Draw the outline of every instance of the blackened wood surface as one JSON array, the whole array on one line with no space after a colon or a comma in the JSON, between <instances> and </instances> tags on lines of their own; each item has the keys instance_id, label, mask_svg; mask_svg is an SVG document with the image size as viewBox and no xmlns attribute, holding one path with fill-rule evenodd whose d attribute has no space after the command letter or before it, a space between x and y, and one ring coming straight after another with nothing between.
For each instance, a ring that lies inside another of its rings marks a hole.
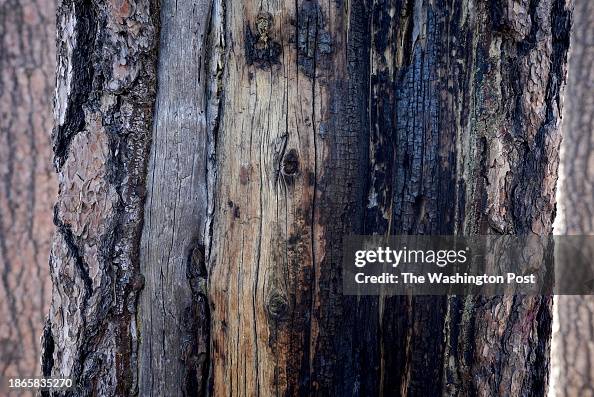
<instances>
[{"instance_id":1,"label":"blackened wood surface","mask_svg":"<svg viewBox=\"0 0 594 397\"><path fill-rule=\"evenodd\" d=\"M88 7L61 5L57 124L54 145L62 192L55 212L59 232L51 255L55 289L44 363L50 372L72 374L86 390L123 394L136 390L136 369L141 370L141 391L179 395L203 392L208 368L211 395L544 395L547 384L550 308L549 298L354 298L341 295L341 239L348 233L477 234L547 234L551 232L560 135L558 127L571 15L565 0L504 1L389 1L287 2L246 0L211 4L185 3L194 14L176 16L173 4L163 3L161 52L159 97L153 132L154 145L142 247L138 245L144 183L140 165L147 160L155 84L154 51L156 8L139 1L131 8L93 3ZM139 249L147 281L140 316L134 316L137 292L143 285L137 262ZM131 207L121 207L120 196L129 189L134 194ZM113 67L121 47L135 55ZM143 336L141 360L137 368L137 328ZM138 168L128 166L121 153L130 153ZM177 60L190 54L198 57L181 64Z\"/></svg>"},{"instance_id":2,"label":"blackened wood surface","mask_svg":"<svg viewBox=\"0 0 594 397\"><path fill-rule=\"evenodd\" d=\"M366 2L244 2L227 4L225 24L227 51L223 87L222 117L216 146L217 172L213 236L209 266L209 293L211 306L212 382L215 394L413 395L470 394L545 395L547 383L551 307L549 298L347 298L341 295L340 266L342 236L349 233L494 234L549 234L554 213L560 131L558 127L571 19L568 2L559 0L482 2L396 1Z\"/></svg>"}]
</instances>

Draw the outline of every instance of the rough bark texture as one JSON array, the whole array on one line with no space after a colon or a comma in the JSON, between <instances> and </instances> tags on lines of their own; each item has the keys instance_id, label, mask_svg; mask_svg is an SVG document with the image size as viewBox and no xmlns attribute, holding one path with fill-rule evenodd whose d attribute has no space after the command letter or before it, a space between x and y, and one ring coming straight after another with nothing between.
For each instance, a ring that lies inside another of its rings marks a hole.
<instances>
[{"instance_id":1,"label":"rough bark texture","mask_svg":"<svg viewBox=\"0 0 594 397\"><path fill-rule=\"evenodd\" d=\"M570 27L570 9L566 1L360 1L321 3L305 0L292 3L248 2L226 4L225 32L228 45L223 83L224 100L216 146L217 172L213 236L209 260L209 294L211 306L212 384L214 395L442 395L544 395L547 385L551 307L549 298L348 298L341 295L340 262L342 236L348 233L490 234L549 234L552 228L560 135L558 128Z\"/></svg>"},{"instance_id":2,"label":"rough bark texture","mask_svg":"<svg viewBox=\"0 0 594 397\"><path fill-rule=\"evenodd\" d=\"M73 378L77 388L66 393L74 395L127 395L137 390L137 363L138 335L136 313L138 291L143 287L143 278L139 271L139 250L145 190L145 177L151 133L153 107L155 98L158 10L156 2L151 0L77 1L66 0L59 3L57 24L58 34L58 58L53 139L54 161L58 173L59 195L54 211L55 234L52 245L50 262L53 287L53 295L48 322L44 333L42 365L44 375Z\"/></svg>"},{"instance_id":3,"label":"rough bark texture","mask_svg":"<svg viewBox=\"0 0 594 397\"><path fill-rule=\"evenodd\" d=\"M569 75L563 124L564 140L562 146L560 174L560 221L558 234L569 235L594 235L594 98L592 94L594 87L594 4L589 1L575 1L575 16L569 62ZM553 371L553 395L566 397L583 396L594 396L594 325L594 298L590 296L558 296L555 301L556 325L553 337L552 365Z\"/></svg>"},{"instance_id":4,"label":"rough bark texture","mask_svg":"<svg viewBox=\"0 0 594 397\"><path fill-rule=\"evenodd\" d=\"M51 101L54 84L55 56L54 44L55 28L54 16L56 3L52 0L32 1L0 1L0 290L0 377L29 376L39 375L39 342L50 299L51 287L47 262L52 229L51 208L55 195L55 177L50 163Z\"/></svg>"},{"instance_id":5,"label":"rough bark texture","mask_svg":"<svg viewBox=\"0 0 594 397\"><path fill-rule=\"evenodd\" d=\"M152 104L155 94L154 53L156 8L146 2L107 4L96 0L92 3L62 3L59 14L60 55L54 151L60 178L60 194L55 218L58 230L52 253L54 296L45 346L45 372L73 376L79 383L78 394L126 394L136 391L136 369L140 378L140 395L195 395L208 388L214 396L241 395L544 395L547 386L550 298L467 298L343 297L341 290L342 237L348 233L475 234L550 234L560 137L558 126L571 16L566 0L435 1L294 1L162 2L159 85L141 245L139 239ZM138 317L135 310L137 294L142 285L138 263L147 280ZM142 336L138 358L137 328Z\"/></svg>"}]
</instances>

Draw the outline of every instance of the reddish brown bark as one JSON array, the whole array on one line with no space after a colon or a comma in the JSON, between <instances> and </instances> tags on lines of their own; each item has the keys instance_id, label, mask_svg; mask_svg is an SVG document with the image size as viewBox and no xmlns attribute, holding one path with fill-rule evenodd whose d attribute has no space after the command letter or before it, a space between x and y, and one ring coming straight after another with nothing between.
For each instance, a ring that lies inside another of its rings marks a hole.
<instances>
[{"instance_id":1,"label":"reddish brown bark","mask_svg":"<svg viewBox=\"0 0 594 397\"><path fill-rule=\"evenodd\" d=\"M51 165L50 137L52 122L51 108L55 73L55 2L51 0L8 0L0 3L0 264L0 377L39 375L40 338L49 303L51 288L49 277L48 256L50 235L53 229L51 212L56 189L55 175Z\"/></svg>"}]
</instances>

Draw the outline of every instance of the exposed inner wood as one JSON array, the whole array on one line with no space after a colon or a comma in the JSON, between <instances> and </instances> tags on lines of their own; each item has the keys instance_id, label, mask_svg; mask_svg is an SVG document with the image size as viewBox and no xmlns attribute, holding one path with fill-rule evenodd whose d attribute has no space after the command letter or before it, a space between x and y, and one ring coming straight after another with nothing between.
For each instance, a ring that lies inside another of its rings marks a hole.
<instances>
[{"instance_id":1,"label":"exposed inner wood","mask_svg":"<svg viewBox=\"0 0 594 397\"><path fill-rule=\"evenodd\" d=\"M318 3L314 1L247 3L227 3L225 24L228 49L223 80L224 97L217 147L214 225L209 268L213 392L217 395L319 394L324 395L431 395L464 393L525 395L546 392L551 311L549 298L349 298L341 295L340 264L342 236L349 233L495 234L550 234L558 162L560 97L564 81L570 19L569 5L563 1L509 2L440 2L410 1Z\"/></svg>"},{"instance_id":2,"label":"exposed inner wood","mask_svg":"<svg viewBox=\"0 0 594 397\"><path fill-rule=\"evenodd\" d=\"M44 353L45 372L75 377L82 391L108 395L197 395L208 390L211 395L544 395L547 388L551 306L549 297L349 297L342 295L341 272L342 238L348 234L549 234L554 216L561 104L571 20L568 0L432 1L419 0L355 1L161 1L160 10L149 0L107 2L62 2L59 12L59 52L56 123L52 141L61 186L55 219L58 230L51 257L54 294ZM155 72L158 19L161 23L158 80Z\"/></svg>"},{"instance_id":3,"label":"exposed inner wood","mask_svg":"<svg viewBox=\"0 0 594 397\"><path fill-rule=\"evenodd\" d=\"M161 4L161 32L159 52L158 84L150 160L148 166L147 194L140 254L141 271L145 278L145 286L141 295L139 316L141 345L139 394L143 396L161 396L192 395L205 388L208 371L208 307L205 296L205 236L207 229L208 192L207 187L207 140L209 87L207 77L210 73L209 64L208 38L212 7L211 2L163 0Z\"/></svg>"}]
</instances>

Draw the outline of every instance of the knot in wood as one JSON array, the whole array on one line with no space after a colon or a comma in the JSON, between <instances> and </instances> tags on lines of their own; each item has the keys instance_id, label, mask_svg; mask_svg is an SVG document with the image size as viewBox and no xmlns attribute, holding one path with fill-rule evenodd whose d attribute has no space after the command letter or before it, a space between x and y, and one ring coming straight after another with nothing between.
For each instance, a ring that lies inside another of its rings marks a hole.
<instances>
[{"instance_id":1,"label":"knot in wood","mask_svg":"<svg viewBox=\"0 0 594 397\"><path fill-rule=\"evenodd\" d=\"M203 245L199 244L190 247L186 268L186 277L190 285L193 296L206 295L207 275L205 256L205 249Z\"/></svg>"},{"instance_id":2,"label":"knot in wood","mask_svg":"<svg viewBox=\"0 0 594 397\"><path fill-rule=\"evenodd\" d=\"M281 44L273 40L272 27L273 29L273 19L272 15L266 12L260 12L256 17L253 24L254 32L250 26L246 26L244 41L246 60L248 65L254 64L262 69L280 63L279 58L282 52Z\"/></svg>"},{"instance_id":3,"label":"knot in wood","mask_svg":"<svg viewBox=\"0 0 594 397\"><path fill-rule=\"evenodd\" d=\"M282 160L281 173L285 176L292 177L296 176L299 172L299 158L296 149L292 149L286 153Z\"/></svg>"},{"instance_id":4,"label":"knot in wood","mask_svg":"<svg viewBox=\"0 0 594 397\"><path fill-rule=\"evenodd\" d=\"M259 41L267 45L269 37L269 33L271 26L272 28L272 23L273 19L271 14L266 12L261 12L257 15L255 23Z\"/></svg>"},{"instance_id":5,"label":"knot in wood","mask_svg":"<svg viewBox=\"0 0 594 397\"><path fill-rule=\"evenodd\" d=\"M288 311L288 302L286 297L279 292L275 291L269 297L267 308L268 313L271 319L277 321L281 321L285 318Z\"/></svg>"}]
</instances>

